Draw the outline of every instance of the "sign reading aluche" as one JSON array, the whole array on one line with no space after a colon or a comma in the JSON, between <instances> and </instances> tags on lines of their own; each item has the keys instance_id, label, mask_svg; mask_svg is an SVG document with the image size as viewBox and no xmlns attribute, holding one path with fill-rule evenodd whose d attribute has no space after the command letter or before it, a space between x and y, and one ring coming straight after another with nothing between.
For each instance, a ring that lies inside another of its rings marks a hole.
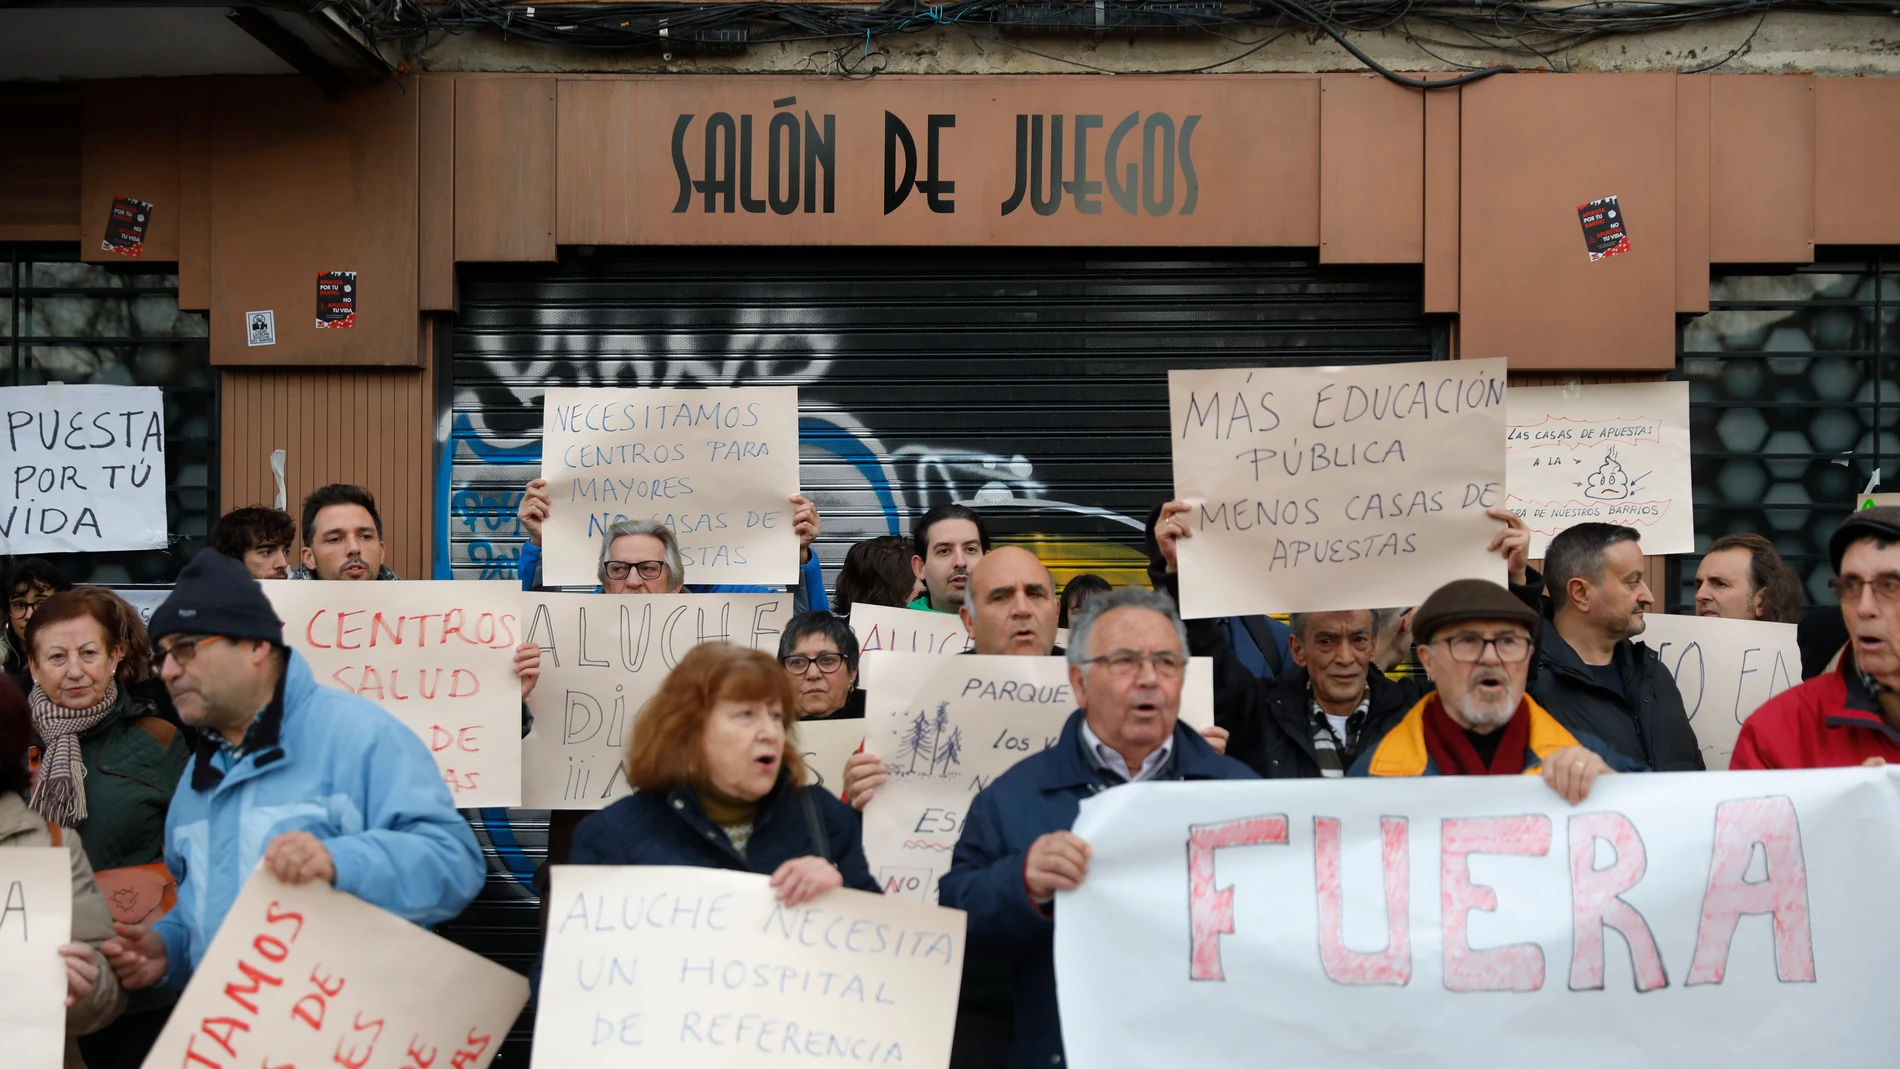
<instances>
[{"instance_id":1,"label":"sign reading aluche","mask_svg":"<svg viewBox=\"0 0 1900 1069\"><path fill-rule=\"evenodd\" d=\"M555 388L545 391L542 476L548 483L551 510L543 529L545 583L556 586L596 585L601 535L619 519L650 519L670 526L678 540L688 580L695 584L785 584L797 581L799 555L789 499L799 491L796 387L751 387L730 389Z\"/></svg>"},{"instance_id":2,"label":"sign reading aluche","mask_svg":"<svg viewBox=\"0 0 1900 1069\"><path fill-rule=\"evenodd\" d=\"M1180 586L1183 615L1192 618L1417 604L1443 583L1459 578L1503 579L1503 564L1486 547L1499 526L1484 511L1503 502L1506 364L1500 359L1384 365L1170 371L1169 380L1175 495L1192 506L1184 517L1193 535L1180 546Z\"/></svg>"},{"instance_id":3,"label":"sign reading aluche","mask_svg":"<svg viewBox=\"0 0 1900 1069\"><path fill-rule=\"evenodd\" d=\"M52 384L43 386L0 388L5 434L0 440L0 464L10 502L0 507L0 543L12 554L113 551L161 548L167 544L164 404L157 387Z\"/></svg>"}]
</instances>

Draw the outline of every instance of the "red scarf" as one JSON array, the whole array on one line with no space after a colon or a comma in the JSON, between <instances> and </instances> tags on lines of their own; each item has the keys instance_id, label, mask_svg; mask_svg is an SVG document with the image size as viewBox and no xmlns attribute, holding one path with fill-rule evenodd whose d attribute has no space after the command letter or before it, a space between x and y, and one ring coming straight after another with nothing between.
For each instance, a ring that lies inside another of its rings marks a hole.
<instances>
[{"instance_id":1,"label":"red scarf","mask_svg":"<svg viewBox=\"0 0 1900 1069\"><path fill-rule=\"evenodd\" d=\"M1423 714L1424 739L1428 753L1442 775L1521 775L1525 770L1530 718L1527 701L1521 700L1512 717L1502 729L1498 747L1490 765L1486 766L1461 727L1444 710L1435 692L1428 699Z\"/></svg>"}]
</instances>

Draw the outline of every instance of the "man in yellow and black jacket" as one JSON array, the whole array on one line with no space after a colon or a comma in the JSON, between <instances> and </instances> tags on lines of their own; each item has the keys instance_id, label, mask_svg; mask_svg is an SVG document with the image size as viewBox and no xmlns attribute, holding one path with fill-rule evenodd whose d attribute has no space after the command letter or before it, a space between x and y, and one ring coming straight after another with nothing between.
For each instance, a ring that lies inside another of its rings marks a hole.
<instances>
[{"instance_id":1,"label":"man in yellow and black jacket","mask_svg":"<svg viewBox=\"0 0 1900 1069\"><path fill-rule=\"evenodd\" d=\"M1573 805L1584 799L1598 774L1642 770L1592 735L1572 733L1524 693L1538 614L1499 584L1483 580L1457 580L1440 588L1419 608L1413 624L1420 658L1437 688L1419 700L1393 728L1362 754L1350 774L1359 776L1504 775L1538 773Z\"/></svg>"}]
</instances>

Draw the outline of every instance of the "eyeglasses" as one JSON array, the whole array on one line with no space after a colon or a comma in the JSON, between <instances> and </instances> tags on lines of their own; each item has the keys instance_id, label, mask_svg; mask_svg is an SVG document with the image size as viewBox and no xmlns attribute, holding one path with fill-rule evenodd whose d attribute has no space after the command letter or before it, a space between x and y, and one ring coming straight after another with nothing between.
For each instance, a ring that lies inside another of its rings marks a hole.
<instances>
[{"instance_id":1,"label":"eyeglasses","mask_svg":"<svg viewBox=\"0 0 1900 1069\"><path fill-rule=\"evenodd\" d=\"M213 635L200 638L182 638L175 640L169 648L160 648L155 651L153 671L163 670L167 658L173 660L181 669L189 666L195 660L200 649L207 644L225 639L226 636Z\"/></svg>"},{"instance_id":2,"label":"eyeglasses","mask_svg":"<svg viewBox=\"0 0 1900 1069\"><path fill-rule=\"evenodd\" d=\"M1847 604L1859 601L1864 590L1871 587L1877 601L1883 604L1890 605L1900 602L1900 575L1888 573L1868 579L1858 576L1843 576L1830 581L1829 588L1840 602Z\"/></svg>"},{"instance_id":3,"label":"eyeglasses","mask_svg":"<svg viewBox=\"0 0 1900 1069\"><path fill-rule=\"evenodd\" d=\"M623 581L635 570L643 580L655 580L660 578L668 571L665 561L655 560L632 562L610 560L605 563L604 567L607 577L616 581Z\"/></svg>"},{"instance_id":4,"label":"eyeglasses","mask_svg":"<svg viewBox=\"0 0 1900 1069\"><path fill-rule=\"evenodd\" d=\"M1183 675L1188 659L1177 653L1166 651L1143 653L1131 650L1116 650L1102 656L1086 660L1084 664L1101 664L1112 676L1127 677L1138 675L1144 663L1152 664L1155 674L1162 679L1178 679Z\"/></svg>"},{"instance_id":5,"label":"eyeglasses","mask_svg":"<svg viewBox=\"0 0 1900 1069\"><path fill-rule=\"evenodd\" d=\"M1508 664L1518 663L1526 659L1533 644L1527 635L1510 634L1487 638L1472 634L1461 634L1437 641L1445 645L1454 660L1466 664L1479 662L1487 645L1495 649L1500 662Z\"/></svg>"},{"instance_id":6,"label":"eyeglasses","mask_svg":"<svg viewBox=\"0 0 1900 1069\"><path fill-rule=\"evenodd\" d=\"M814 657L798 654L789 655L782 659L783 666L793 675L804 675L811 666L815 665L822 674L829 675L834 674L843 666L845 659L841 654L834 652L825 652Z\"/></svg>"},{"instance_id":7,"label":"eyeglasses","mask_svg":"<svg viewBox=\"0 0 1900 1069\"><path fill-rule=\"evenodd\" d=\"M11 615L15 617L25 619L30 617L38 604L52 595L48 594L37 597L22 597L11 600L8 607Z\"/></svg>"}]
</instances>

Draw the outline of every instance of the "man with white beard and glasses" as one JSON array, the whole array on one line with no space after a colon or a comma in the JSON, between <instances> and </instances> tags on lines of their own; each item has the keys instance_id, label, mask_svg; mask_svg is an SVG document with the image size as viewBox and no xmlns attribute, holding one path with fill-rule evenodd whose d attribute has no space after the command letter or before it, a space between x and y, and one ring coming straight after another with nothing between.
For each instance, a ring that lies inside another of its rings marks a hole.
<instances>
[{"instance_id":1,"label":"man with white beard and glasses","mask_svg":"<svg viewBox=\"0 0 1900 1069\"><path fill-rule=\"evenodd\" d=\"M1599 774L1639 768L1593 736L1571 733L1524 692L1539 615L1501 585L1481 579L1456 580L1435 591L1417 611L1413 625L1420 659L1436 686L1356 762L1354 776L1515 775L1539 772L1550 786L1573 805L1583 801Z\"/></svg>"}]
</instances>

